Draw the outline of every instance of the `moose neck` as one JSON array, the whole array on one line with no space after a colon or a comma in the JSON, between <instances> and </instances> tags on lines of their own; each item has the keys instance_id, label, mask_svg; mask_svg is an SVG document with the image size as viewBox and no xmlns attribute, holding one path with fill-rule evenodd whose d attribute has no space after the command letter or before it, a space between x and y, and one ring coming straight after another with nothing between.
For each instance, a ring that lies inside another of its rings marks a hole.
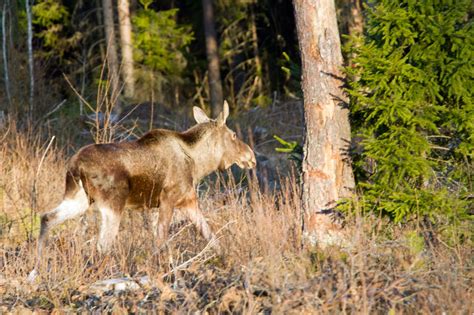
<instances>
[{"instance_id":1,"label":"moose neck","mask_svg":"<svg viewBox=\"0 0 474 315\"><path fill-rule=\"evenodd\" d=\"M212 131L208 130L204 124L198 125L190 129L182 134L186 144L186 152L191 157L194 162L194 172L193 176L195 181L198 182L204 177L217 170L218 170L222 158L223 152L222 144L211 133Z\"/></svg>"}]
</instances>

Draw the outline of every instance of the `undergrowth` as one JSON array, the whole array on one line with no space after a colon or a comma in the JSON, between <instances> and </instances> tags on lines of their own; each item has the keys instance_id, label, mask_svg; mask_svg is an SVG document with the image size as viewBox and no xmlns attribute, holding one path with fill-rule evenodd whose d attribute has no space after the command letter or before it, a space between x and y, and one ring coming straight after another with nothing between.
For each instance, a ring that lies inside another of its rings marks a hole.
<instances>
[{"instance_id":1,"label":"undergrowth","mask_svg":"<svg viewBox=\"0 0 474 315\"><path fill-rule=\"evenodd\" d=\"M89 312L156 312L263 313L367 313L376 312L443 313L473 313L472 239L457 237L468 233L469 225L457 227L450 235L439 233L440 227L420 221L395 225L384 218L366 214L356 205L346 218L345 231L351 236L348 249L330 248L324 250L301 247L300 188L293 177L282 178L280 190L262 193L256 185L245 186L220 176L212 187L200 188L200 203L207 219L220 238L224 254L218 257L189 223L176 214L170 239L164 249L158 251L154 244L148 212L128 211L123 217L119 236L111 255L104 257L99 256L95 246L100 217L92 207L82 218L66 222L54 230L50 238L39 280L33 284L26 283L26 276L34 265L35 242L39 225L37 215L54 207L62 199L66 158L61 149L53 144L46 150L50 140L39 133L18 130L14 123L8 123L1 132L0 159L0 312L31 310ZM93 284L99 280L125 277L137 279L146 276L149 281L138 288L126 291L95 291Z\"/></svg>"}]
</instances>

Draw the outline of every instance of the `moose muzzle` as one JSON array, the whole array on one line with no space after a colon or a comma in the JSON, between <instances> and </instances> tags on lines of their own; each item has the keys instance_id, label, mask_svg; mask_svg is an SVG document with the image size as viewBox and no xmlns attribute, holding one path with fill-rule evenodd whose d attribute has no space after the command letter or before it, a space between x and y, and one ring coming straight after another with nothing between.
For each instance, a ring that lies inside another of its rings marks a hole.
<instances>
[{"instance_id":1,"label":"moose muzzle","mask_svg":"<svg viewBox=\"0 0 474 315\"><path fill-rule=\"evenodd\" d=\"M245 150L241 156L241 157L236 163L240 168L245 169L243 168L250 169L251 169L255 167L257 163L256 162L256 158L254 153L252 149L247 145L245 145Z\"/></svg>"}]
</instances>

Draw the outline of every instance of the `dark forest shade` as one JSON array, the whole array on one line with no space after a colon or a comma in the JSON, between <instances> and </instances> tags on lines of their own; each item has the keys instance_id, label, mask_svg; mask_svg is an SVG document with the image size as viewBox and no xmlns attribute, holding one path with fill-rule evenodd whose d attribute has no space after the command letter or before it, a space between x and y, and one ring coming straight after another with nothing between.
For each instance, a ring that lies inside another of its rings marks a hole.
<instances>
[{"instance_id":1,"label":"dark forest shade","mask_svg":"<svg viewBox=\"0 0 474 315\"><path fill-rule=\"evenodd\" d=\"M217 37L215 26L213 9L211 0L202 0L203 10L204 31L205 33L206 49L208 64L208 75L211 109L211 115L214 116L220 112L220 107L223 102L223 97L222 84L220 74L219 55Z\"/></svg>"}]
</instances>

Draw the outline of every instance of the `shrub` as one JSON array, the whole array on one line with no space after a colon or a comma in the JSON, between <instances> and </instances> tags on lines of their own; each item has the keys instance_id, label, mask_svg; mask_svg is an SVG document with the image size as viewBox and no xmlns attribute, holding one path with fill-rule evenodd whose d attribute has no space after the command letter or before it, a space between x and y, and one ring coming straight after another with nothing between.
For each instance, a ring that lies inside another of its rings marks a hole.
<instances>
[{"instance_id":1,"label":"shrub","mask_svg":"<svg viewBox=\"0 0 474 315\"><path fill-rule=\"evenodd\" d=\"M187 61L183 53L186 47L190 44L194 37L190 27L185 25L179 25L176 20L178 9L165 10L157 12L149 7L152 1L146 0L140 1L144 8L139 10L133 18L133 24L135 28L134 36L135 60L139 66L137 74L142 91L138 91L137 95L144 94L143 92L153 90L159 95L163 94L163 85L169 81L179 82L181 80L180 76L187 65Z\"/></svg>"},{"instance_id":2,"label":"shrub","mask_svg":"<svg viewBox=\"0 0 474 315\"><path fill-rule=\"evenodd\" d=\"M389 214L397 221L417 215L428 215L441 214L456 218L468 216L467 205L472 183L472 161L474 150L474 115L473 98L474 30L472 21L473 5L471 1L424 1L404 0L400 1L380 0L367 5L367 21L365 38L352 39L351 55L355 57L346 69L349 79L347 90L351 98L351 115L354 136L360 139L358 153L354 157L354 167L359 188L364 192L364 199L369 209L377 209Z\"/></svg>"}]
</instances>

